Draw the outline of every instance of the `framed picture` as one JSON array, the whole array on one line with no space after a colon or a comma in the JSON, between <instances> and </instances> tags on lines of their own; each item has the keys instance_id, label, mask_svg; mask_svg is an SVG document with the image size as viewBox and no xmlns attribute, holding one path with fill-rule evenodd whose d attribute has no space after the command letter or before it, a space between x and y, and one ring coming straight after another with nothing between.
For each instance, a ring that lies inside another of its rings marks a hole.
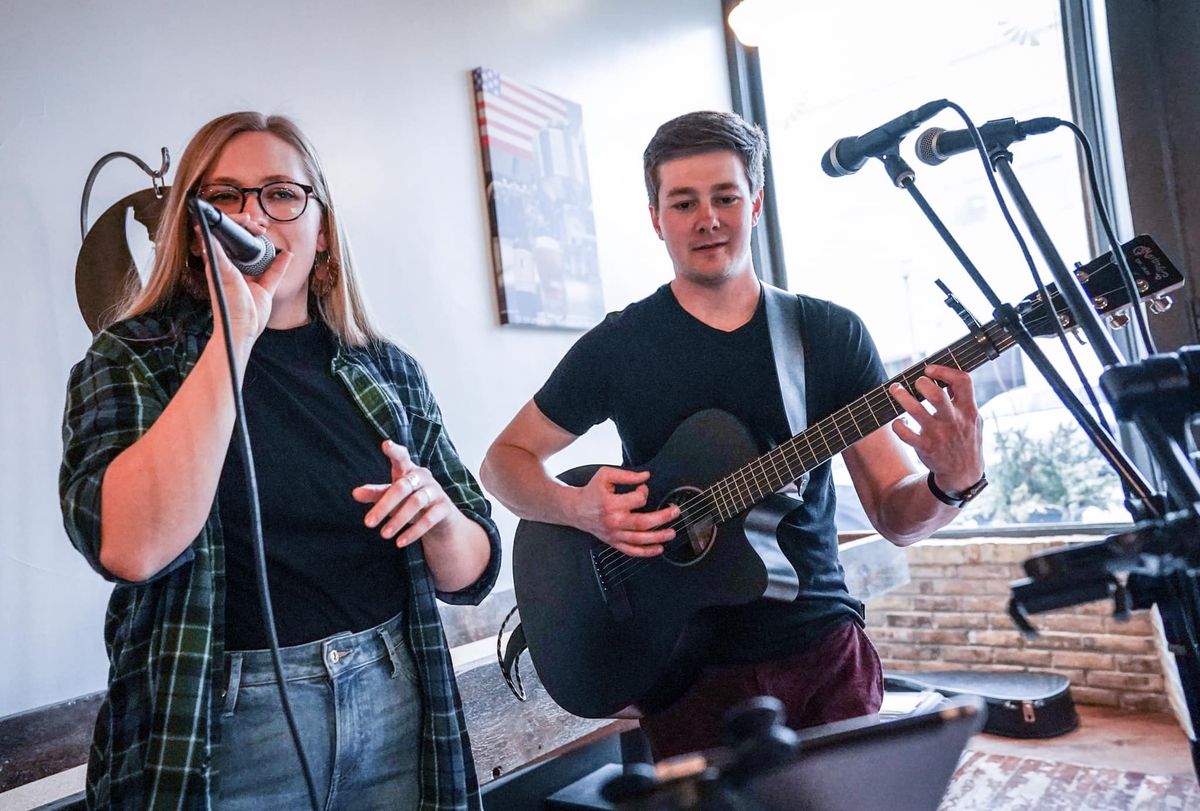
<instances>
[{"instance_id":1,"label":"framed picture","mask_svg":"<svg viewBox=\"0 0 1200 811\"><path fill-rule=\"evenodd\" d=\"M586 330L604 316L604 308L580 105L482 67L472 71L489 213L492 250L501 324Z\"/></svg>"}]
</instances>

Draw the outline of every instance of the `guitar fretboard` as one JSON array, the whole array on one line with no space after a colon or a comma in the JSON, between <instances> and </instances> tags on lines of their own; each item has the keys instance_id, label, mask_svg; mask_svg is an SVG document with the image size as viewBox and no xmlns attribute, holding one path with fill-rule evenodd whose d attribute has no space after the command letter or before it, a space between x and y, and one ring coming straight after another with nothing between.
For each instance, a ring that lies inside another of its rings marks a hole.
<instances>
[{"instance_id":1,"label":"guitar fretboard","mask_svg":"<svg viewBox=\"0 0 1200 811\"><path fill-rule=\"evenodd\" d=\"M689 523L707 516L719 523L738 514L831 458L864 437L900 416L905 411L888 390L897 383L920 401L925 399L914 386L930 363L947 366L970 372L1015 344L1014 338L995 320L980 329L981 335L969 335L905 370L882 385L817 422L766 453L714 483L685 509L690 515L680 516Z\"/></svg>"}]
</instances>

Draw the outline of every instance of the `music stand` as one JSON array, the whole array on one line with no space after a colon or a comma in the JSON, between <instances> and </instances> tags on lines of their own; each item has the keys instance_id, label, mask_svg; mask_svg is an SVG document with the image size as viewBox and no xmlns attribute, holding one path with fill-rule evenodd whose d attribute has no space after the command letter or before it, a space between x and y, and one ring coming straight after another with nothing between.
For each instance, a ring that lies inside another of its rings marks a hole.
<instances>
[{"instance_id":1,"label":"music stand","mask_svg":"<svg viewBox=\"0 0 1200 811\"><path fill-rule=\"evenodd\" d=\"M960 695L940 707L887 721L869 716L794 732L776 722L763 725L750 717L736 745L673 758L645 768L630 770L606 784L601 794L621 811L733 811L937 811L969 739L983 728L987 706L978 695ZM756 712L761 720L763 706L742 711L744 717Z\"/></svg>"},{"instance_id":2,"label":"music stand","mask_svg":"<svg viewBox=\"0 0 1200 811\"><path fill-rule=\"evenodd\" d=\"M981 730L987 713L981 698L969 695L955 698L946 707L886 721L855 719L799 732L800 744L793 763L751 778L744 785L743 794L765 808L783 811L925 811L935 811L939 806L969 739Z\"/></svg>"}]
</instances>

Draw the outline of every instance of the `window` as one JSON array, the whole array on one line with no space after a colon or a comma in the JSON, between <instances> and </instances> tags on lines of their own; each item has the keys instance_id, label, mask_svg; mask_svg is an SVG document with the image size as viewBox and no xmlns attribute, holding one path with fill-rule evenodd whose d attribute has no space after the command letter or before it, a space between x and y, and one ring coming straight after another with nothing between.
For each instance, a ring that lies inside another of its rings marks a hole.
<instances>
[{"instance_id":1,"label":"window","mask_svg":"<svg viewBox=\"0 0 1200 811\"><path fill-rule=\"evenodd\" d=\"M940 0L916 6L851 0L836 6L765 1L759 12L772 15L759 44L762 90L771 141L770 157L789 288L847 305L863 318L893 374L966 335L968 329L946 305L933 280L942 278L983 324L991 320L990 308L906 192L892 186L879 161L870 161L857 175L831 180L819 168L821 156L840 137L859 134L927 101L945 97L962 105L978 124L994 118L1073 117L1058 0L965 3ZM985 451L992 486L966 510L958 525L990 526L1033 523L1127 522L1118 480L1020 350L1014 349L972 374L986 430ZM900 151L916 170L918 186L1001 298L1014 304L1037 287L993 198L978 155L960 155L937 167L924 166L912 156L913 133ZM1074 141L1065 130L1013 144L1014 170L1067 264L1091 260L1082 180ZM853 488L839 459L834 474L844 505L842 531L855 529ZM1057 340L1045 339L1041 343L1068 381L1079 385ZM1089 347L1079 346L1077 354L1090 381L1100 372ZM948 110L929 123L947 129L960 129L964 123Z\"/></svg>"}]
</instances>

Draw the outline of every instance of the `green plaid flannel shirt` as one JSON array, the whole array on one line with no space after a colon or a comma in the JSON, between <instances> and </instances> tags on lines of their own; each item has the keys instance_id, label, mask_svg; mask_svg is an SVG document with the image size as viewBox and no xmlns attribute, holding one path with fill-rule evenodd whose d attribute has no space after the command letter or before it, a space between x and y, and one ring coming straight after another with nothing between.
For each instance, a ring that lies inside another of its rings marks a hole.
<instances>
[{"instance_id":1,"label":"green plaid flannel shirt","mask_svg":"<svg viewBox=\"0 0 1200 811\"><path fill-rule=\"evenodd\" d=\"M105 637L110 664L108 692L96 722L87 775L87 799L91 808L211 809L217 804L217 775L210 766L219 738L219 693L223 689L224 559L219 510L215 502L205 527L185 552L148 582L126 583L103 569L99 561L101 483L109 462L150 428L197 360L213 328L208 306L179 299L166 314L150 314L122 322L99 334L84 358L71 372L64 418L60 495L67 536L95 570L115 583L107 611ZM442 427L440 411L415 360L391 344L371 349L339 347L330 365L379 434L406 445L420 465L429 468L455 504L485 529L492 550L488 567L476 583L456 593L436 593L419 544L406 548L410 590L408 631L419 673L425 706L421 764L423 810L481 808L459 693L434 597L456 604L478 604L492 587L500 568L500 543L488 503Z\"/></svg>"}]
</instances>

